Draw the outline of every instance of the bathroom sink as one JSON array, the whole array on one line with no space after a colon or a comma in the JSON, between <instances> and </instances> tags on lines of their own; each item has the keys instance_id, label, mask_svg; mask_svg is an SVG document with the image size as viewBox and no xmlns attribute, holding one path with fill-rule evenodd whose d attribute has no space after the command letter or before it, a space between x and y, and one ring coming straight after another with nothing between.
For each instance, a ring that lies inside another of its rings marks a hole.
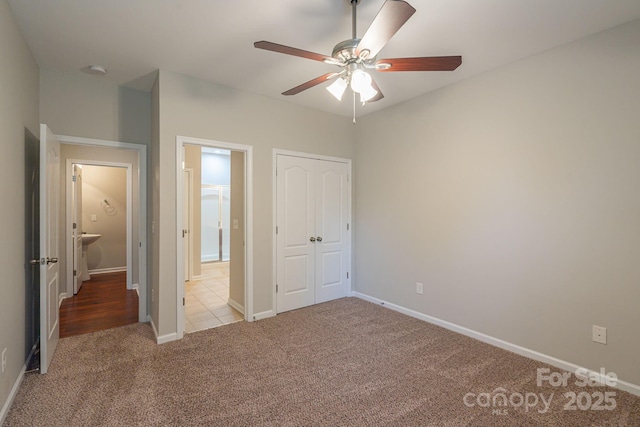
<instances>
[{"instance_id":1,"label":"bathroom sink","mask_svg":"<svg viewBox=\"0 0 640 427\"><path fill-rule=\"evenodd\" d=\"M82 234L82 245L85 246L93 243L101 237L101 234Z\"/></svg>"}]
</instances>

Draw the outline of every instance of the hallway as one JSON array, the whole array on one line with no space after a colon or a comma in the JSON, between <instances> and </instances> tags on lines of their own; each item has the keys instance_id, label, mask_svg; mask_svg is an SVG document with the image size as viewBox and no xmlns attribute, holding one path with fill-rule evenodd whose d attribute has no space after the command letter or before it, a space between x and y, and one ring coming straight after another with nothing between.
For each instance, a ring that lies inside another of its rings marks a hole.
<instances>
[{"instance_id":1,"label":"hallway","mask_svg":"<svg viewBox=\"0 0 640 427\"><path fill-rule=\"evenodd\" d=\"M225 324L233 323L237 321L243 320L243 315L226 303L229 297L229 262L202 263L202 279L185 282L185 296L186 300L185 313L185 332L188 333L207 329Z\"/></svg>"},{"instance_id":2,"label":"hallway","mask_svg":"<svg viewBox=\"0 0 640 427\"><path fill-rule=\"evenodd\" d=\"M70 298L64 299L60 307L60 338L83 334L118 327L138 322L138 295L136 290L126 290L126 271L113 273L93 274L90 280L84 282L78 294Z\"/></svg>"}]
</instances>

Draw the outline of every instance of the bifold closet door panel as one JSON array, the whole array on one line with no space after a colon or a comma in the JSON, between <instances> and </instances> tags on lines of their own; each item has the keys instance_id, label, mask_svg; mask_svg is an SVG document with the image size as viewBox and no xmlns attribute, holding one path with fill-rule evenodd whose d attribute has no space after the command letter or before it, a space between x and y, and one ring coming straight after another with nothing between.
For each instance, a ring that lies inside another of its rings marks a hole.
<instances>
[{"instance_id":1,"label":"bifold closet door panel","mask_svg":"<svg viewBox=\"0 0 640 427\"><path fill-rule=\"evenodd\" d=\"M283 312L314 304L315 300L315 193L316 189L315 176L315 160L303 158L279 155L277 159L276 210L278 229L276 237L277 265L277 312Z\"/></svg>"},{"instance_id":2,"label":"bifold closet door panel","mask_svg":"<svg viewBox=\"0 0 640 427\"><path fill-rule=\"evenodd\" d=\"M347 271L349 251L347 226L348 220L348 167L346 163L318 160L316 164L316 208L315 212L316 218L315 267L316 271L315 286L315 304L347 296Z\"/></svg>"}]
</instances>

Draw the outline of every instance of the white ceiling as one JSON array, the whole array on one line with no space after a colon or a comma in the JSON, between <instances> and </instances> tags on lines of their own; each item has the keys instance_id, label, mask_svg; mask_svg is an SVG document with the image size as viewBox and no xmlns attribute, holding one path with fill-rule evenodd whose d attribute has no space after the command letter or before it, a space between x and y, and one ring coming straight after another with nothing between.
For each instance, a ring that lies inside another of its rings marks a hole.
<instances>
[{"instance_id":1,"label":"white ceiling","mask_svg":"<svg viewBox=\"0 0 640 427\"><path fill-rule=\"evenodd\" d=\"M334 44L351 37L351 8L349 0L77 0L7 0L40 67L57 71L77 73L89 64L99 64L109 69L106 78L130 87L149 91L152 81L149 77L157 68L185 74L205 80L346 116L352 115L352 100L346 96L340 104L321 85L294 96L281 96L282 92L318 76L339 69L327 64L253 48L253 41L265 40L331 56ZM617 25L640 18L640 0L407 0L417 11L379 54L378 58L393 57L463 55L462 65L454 72L415 72L375 73L374 77L385 95L385 99L358 109L361 115L387 107L460 80ZM362 36L385 0L361 0L358 10L358 37Z\"/></svg>"}]
</instances>

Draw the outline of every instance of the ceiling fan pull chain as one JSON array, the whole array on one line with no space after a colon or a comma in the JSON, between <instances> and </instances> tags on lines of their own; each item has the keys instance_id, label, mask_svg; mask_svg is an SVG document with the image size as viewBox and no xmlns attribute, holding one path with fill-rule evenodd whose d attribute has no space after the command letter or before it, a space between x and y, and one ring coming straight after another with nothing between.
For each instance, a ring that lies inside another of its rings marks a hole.
<instances>
[{"instance_id":1,"label":"ceiling fan pull chain","mask_svg":"<svg viewBox=\"0 0 640 427\"><path fill-rule=\"evenodd\" d=\"M356 94L357 93L353 92L353 123L355 126L356 122Z\"/></svg>"}]
</instances>

